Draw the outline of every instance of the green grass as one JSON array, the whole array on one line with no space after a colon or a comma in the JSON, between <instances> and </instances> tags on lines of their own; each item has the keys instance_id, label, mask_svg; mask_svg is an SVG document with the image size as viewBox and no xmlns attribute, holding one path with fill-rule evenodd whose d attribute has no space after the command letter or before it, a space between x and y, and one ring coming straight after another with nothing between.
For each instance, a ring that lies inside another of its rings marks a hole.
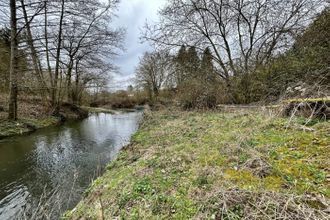
<instances>
[{"instance_id":1,"label":"green grass","mask_svg":"<svg viewBox=\"0 0 330 220\"><path fill-rule=\"evenodd\" d=\"M22 135L33 131L39 129L55 125L60 123L60 119L55 117L50 116L50 117L43 118L37 119L20 119L16 121L4 120L0 121L0 139L3 138L18 135Z\"/></svg>"},{"instance_id":2,"label":"green grass","mask_svg":"<svg viewBox=\"0 0 330 220\"><path fill-rule=\"evenodd\" d=\"M97 179L87 191L85 199L73 210L66 213L64 218L73 219L84 217L88 219L112 219L118 217L122 219L213 219L218 217L225 197L219 192L237 190L253 193L257 198L260 193L277 193L285 195L306 195L321 196L329 200L330 195L329 181L330 133L330 123L325 121L319 121L310 125L312 129L304 130L301 126L301 118L289 122L284 118L274 117L261 112L244 110L230 113L222 112L172 112L166 111L156 112L147 116L140 130L134 135L132 144L120 153L117 159L109 164L104 175ZM230 206L233 198L227 200L228 210L222 219L238 219L253 211L244 209L247 202ZM276 211L279 204L267 206L266 214L270 216L268 208L274 207L271 212Z\"/></svg>"},{"instance_id":3,"label":"green grass","mask_svg":"<svg viewBox=\"0 0 330 220\"><path fill-rule=\"evenodd\" d=\"M292 99L284 100L284 102L288 103L292 103L292 102L296 103L305 102L328 102L330 101L330 97L323 97L319 98L306 98L296 99Z\"/></svg>"}]
</instances>

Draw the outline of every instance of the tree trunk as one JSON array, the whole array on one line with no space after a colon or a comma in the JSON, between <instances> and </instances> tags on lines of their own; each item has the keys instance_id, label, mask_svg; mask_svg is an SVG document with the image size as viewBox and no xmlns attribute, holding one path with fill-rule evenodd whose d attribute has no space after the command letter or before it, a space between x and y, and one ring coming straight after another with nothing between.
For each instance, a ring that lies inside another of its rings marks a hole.
<instances>
[{"instance_id":1,"label":"tree trunk","mask_svg":"<svg viewBox=\"0 0 330 220\"><path fill-rule=\"evenodd\" d=\"M57 45L56 54L55 69L54 80L54 84L52 90L52 106L56 108L57 110L59 105L58 100L57 87L59 75L60 59L62 43L62 31L64 14L64 10L65 0L62 0L61 7L61 12L59 24L58 40Z\"/></svg>"},{"instance_id":2,"label":"tree trunk","mask_svg":"<svg viewBox=\"0 0 330 220\"><path fill-rule=\"evenodd\" d=\"M9 104L8 119L12 120L16 120L17 118L17 105L18 87L17 82L18 60L18 48L17 27L16 6L16 0L10 0L10 10L11 16L10 20L11 34L11 46L10 67L10 87Z\"/></svg>"},{"instance_id":3,"label":"tree trunk","mask_svg":"<svg viewBox=\"0 0 330 220\"><path fill-rule=\"evenodd\" d=\"M73 104L73 92L71 79L72 79L73 63L73 59L74 58L70 57L70 61L68 67L66 81L67 79L67 98L68 102Z\"/></svg>"},{"instance_id":4,"label":"tree trunk","mask_svg":"<svg viewBox=\"0 0 330 220\"><path fill-rule=\"evenodd\" d=\"M156 99L159 95L159 91L158 87L153 87L153 92Z\"/></svg>"},{"instance_id":5,"label":"tree trunk","mask_svg":"<svg viewBox=\"0 0 330 220\"><path fill-rule=\"evenodd\" d=\"M76 75L75 80L75 89L73 93L72 94L73 100L73 104L80 104L80 98L79 83L80 78L78 70L78 67L79 61L76 61L75 70Z\"/></svg>"},{"instance_id":6,"label":"tree trunk","mask_svg":"<svg viewBox=\"0 0 330 220\"><path fill-rule=\"evenodd\" d=\"M20 0L23 13L25 22L27 37L27 43L30 49L31 53L32 61L35 73L40 87L41 87L41 91L47 91L45 92L47 93L41 92L41 95L44 99L45 102L47 99L47 94L49 94L49 90L47 85L44 79L43 72L41 66L40 60L37 54L37 52L34 45L33 38L30 26L30 22L28 16L26 9L24 0Z\"/></svg>"},{"instance_id":7,"label":"tree trunk","mask_svg":"<svg viewBox=\"0 0 330 220\"><path fill-rule=\"evenodd\" d=\"M44 30L45 44L46 56L47 68L50 80L50 84L51 90L52 92L54 85L54 79L50 63L49 51L48 42L48 30L47 28L48 24L47 5L47 1L45 2L44 13Z\"/></svg>"},{"instance_id":8,"label":"tree trunk","mask_svg":"<svg viewBox=\"0 0 330 220\"><path fill-rule=\"evenodd\" d=\"M34 46L32 34L30 27L30 22L27 13L24 0L20 0L24 18L26 29L27 43L29 47L31 52L31 56L34 70L39 83L42 87L44 82L41 71L39 67L38 60L38 58L36 50Z\"/></svg>"}]
</instances>

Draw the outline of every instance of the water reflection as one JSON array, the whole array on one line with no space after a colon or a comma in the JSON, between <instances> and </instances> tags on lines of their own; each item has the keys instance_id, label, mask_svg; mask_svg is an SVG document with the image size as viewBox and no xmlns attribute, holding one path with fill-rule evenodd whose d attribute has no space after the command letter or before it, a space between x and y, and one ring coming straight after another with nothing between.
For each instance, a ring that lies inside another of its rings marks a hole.
<instances>
[{"instance_id":1,"label":"water reflection","mask_svg":"<svg viewBox=\"0 0 330 220\"><path fill-rule=\"evenodd\" d=\"M16 137L0 141L0 219L3 220L16 218L20 218L23 213L33 213L39 204L40 198L43 194L47 196L41 201L44 203L53 203L50 207L60 206L61 212L53 212L53 218L57 218L60 213L66 209L70 209L80 200L82 193L86 188L90 182L118 152L123 145L127 144L131 136L136 130L142 113L136 112L116 115L103 114L93 115L81 122L72 122L60 127L54 127L42 130L27 136ZM60 200L58 204L53 201Z\"/></svg>"}]
</instances>

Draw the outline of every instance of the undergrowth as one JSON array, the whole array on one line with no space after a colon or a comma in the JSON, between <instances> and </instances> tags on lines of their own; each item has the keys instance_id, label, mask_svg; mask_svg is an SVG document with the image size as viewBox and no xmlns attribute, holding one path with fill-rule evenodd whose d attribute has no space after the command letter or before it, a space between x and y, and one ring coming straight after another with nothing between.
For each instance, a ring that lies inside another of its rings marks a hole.
<instances>
[{"instance_id":1,"label":"undergrowth","mask_svg":"<svg viewBox=\"0 0 330 220\"><path fill-rule=\"evenodd\" d=\"M132 144L124 149L115 161L110 163L105 174L94 182L83 201L73 210L65 214L64 219L78 219L82 217L89 219L113 219L117 217L121 219L267 219L327 219L328 213L330 190L329 186L330 128L328 121L316 121L307 125L301 118L288 119L275 116L269 113L245 110L230 112L199 112L163 111L147 114L141 128L133 137Z\"/></svg>"},{"instance_id":2,"label":"undergrowth","mask_svg":"<svg viewBox=\"0 0 330 220\"><path fill-rule=\"evenodd\" d=\"M47 127L58 124L60 123L60 119L56 117L50 116L49 117L39 118L40 119L26 118L20 119L16 121L4 120L0 120L0 139L12 136L25 134L34 131L38 129Z\"/></svg>"}]
</instances>

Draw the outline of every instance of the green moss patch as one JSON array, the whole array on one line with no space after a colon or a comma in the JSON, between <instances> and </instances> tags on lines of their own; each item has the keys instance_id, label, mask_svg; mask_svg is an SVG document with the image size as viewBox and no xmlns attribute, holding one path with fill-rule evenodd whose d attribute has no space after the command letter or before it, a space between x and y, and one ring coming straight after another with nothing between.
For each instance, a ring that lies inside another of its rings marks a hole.
<instances>
[{"instance_id":1,"label":"green moss patch","mask_svg":"<svg viewBox=\"0 0 330 220\"><path fill-rule=\"evenodd\" d=\"M14 121L4 120L0 121L0 139L3 138L12 136L25 134L33 131L39 129L55 125L60 123L60 119L56 117L45 117L47 118L35 119L20 119L16 121Z\"/></svg>"}]
</instances>

